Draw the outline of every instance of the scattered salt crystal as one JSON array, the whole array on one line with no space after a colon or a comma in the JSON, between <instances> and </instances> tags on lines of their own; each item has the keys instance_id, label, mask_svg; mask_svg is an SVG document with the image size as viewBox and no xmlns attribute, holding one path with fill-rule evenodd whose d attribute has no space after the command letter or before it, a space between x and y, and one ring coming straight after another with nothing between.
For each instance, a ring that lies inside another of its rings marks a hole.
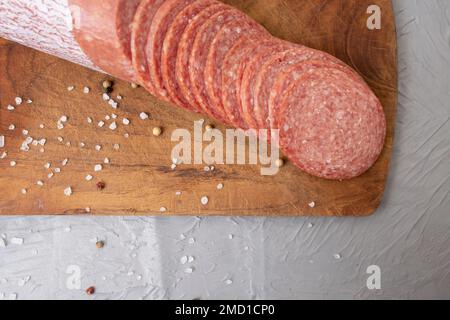
<instances>
[{"instance_id":1,"label":"scattered salt crystal","mask_svg":"<svg viewBox=\"0 0 450 320\"><path fill-rule=\"evenodd\" d=\"M68 117L65 115L64 115L60 117L59 122L60 122L64 123L68 121Z\"/></svg>"},{"instance_id":2,"label":"scattered salt crystal","mask_svg":"<svg viewBox=\"0 0 450 320\"><path fill-rule=\"evenodd\" d=\"M94 171L97 172L102 171L103 168L101 164L98 164L94 166Z\"/></svg>"},{"instance_id":3,"label":"scattered salt crystal","mask_svg":"<svg viewBox=\"0 0 450 320\"><path fill-rule=\"evenodd\" d=\"M22 245L24 243L24 239L23 238L13 237L10 241L11 244L18 245Z\"/></svg>"},{"instance_id":4,"label":"scattered salt crystal","mask_svg":"<svg viewBox=\"0 0 450 320\"><path fill-rule=\"evenodd\" d=\"M98 123L98 127L102 128L105 124L103 121L99 121Z\"/></svg>"},{"instance_id":5,"label":"scattered salt crystal","mask_svg":"<svg viewBox=\"0 0 450 320\"><path fill-rule=\"evenodd\" d=\"M205 166L204 169L205 172L209 172L210 171L210 167L209 166Z\"/></svg>"},{"instance_id":6,"label":"scattered salt crystal","mask_svg":"<svg viewBox=\"0 0 450 320\"><path fill-rule=\"evenodd\" d=\"M116 143L116 144L113 145L114 150L116 150L116 151L120 149L120 145Z\"/></svg>"},{"instance_id":7,"label":"scattered salt crystal","mask_svg":"<svg viewBox=\"0 0 450 320\"><path fill-rule=\"evenodd\" d=\"M84 87L83 89L83 93L88 94L90 92L90 88L88 87Z\"/></svg>"},{"instance_id":8,"label":"scattered salt crystal","mask_svg":"<svg viewBox=\"0 0 450 320\"><path fill-rule=\"evenodd\" d=\"M229 234L228 237L231 241L232 240L234 236L231 234Z\"/></svg>"},{"instance_id":9,"label":"scattered salt crystal","mask_svg":"<svg viewBox=\"0 0 450 320\"><path fill-rule=\"evenodd\" d=\"M62 162L62 166L66 166L68 164L69 160L70 159L64 159Z\"/></svg>"},{"instance_id":10,"label":"scattered salt crystal","mask_svg":"<svg viewBox=\"0 0 450 320\"><path fill-rule=\"evenodd\" d=\"M40 129L44 129L45 127L45 125L44 124L40 124L39 127Z\"/></svg>"},{"instance_id":11,"label":"scattered salt crystal","mask_svg":"<svg viewBox=\"0 0 450 320\"><path fill-rule=\"evenodd\" d=\"M192 256L189 256L188 258L188 262L191 263L196 259Z\"/></svg>"},{"instance_id":12,"label":"scattered salt crystal","mask_svg":"<svg viewBox=\"0 0 450 320\"><path fill-rule=\"evenodd\" d=\"M225 284L228 285L230 285L234 282L230 279L226 279L228 280L225 280Z\"/></svg>"},{"instance_id":13,"label":"scattered salt crystal","mask_svg":"<svg viewBox=\"0 0 450 320\"><path fill-rule=\"evenodd\" d=\"M188 257L187 256L183 256L182 258L181 256L180 263L182 264L186 264L188 261Z\"/></svg>"},{"instance_id":14,"label":"scattered salt crystal","mask_svg":"<svg viewBox=\"0 0 450 320\"><path fill-rule=\"evenodd\" d=\"M29 131L25 129L23 129L22 132L23 135L26 136L29 134Z\"/></svg>"},{"instance_id":15,"label":"scattered salt crystal","mask_svg":"<svg viewBox=\"0 0 450 320\"><path fill-rule=\"evenodd\" d=\"M161 213L167 212L167 208L165 207L161 207L160 210Z\"/></svg>"},{"instance_id":16,"label":"scattered salt crystal","mask_svg":"<svg viewBox=\"0 0 450 320\"><path fill-rule=\"evenodd\" d=\"M190 238L188 241L189 244L194 244L195 242L195 238Z\"/></svg>"},{"instance_id":17,"label":"scattered salt crystal","mask_svg":"<svg viewBox=\"0 0 450 320\"><path fill-rule=\"evenodd\" d=\"M40 180L38 182L37 180L37 185L42 187L43 185L44 187L44 182Z\"/></svg>"},{"instance_id":18,"label":"scattered salt crystal","mask_svg":"<svg viewBox=\"0 0 450 320\"><path fill-rule=\"evenodd\" d=\"M87 121L90 125L91 124L93 123L93 119L91 117L87 117Z\"/></svg>"},{"instance_id":19,"label":"scattered salt crystal","mask_svg":"<svg viewBox=\"0 0 450 320\"><path fill-rule=\"evenodd\" d=\"M313 201L314 202L311 202L307 205L311 208L314 208L316 205L317 204Z\"/></svg>"},{"instance_id":20,"label":"scattered salt crystal","mask_svg":"<svg viewBox=\"0 0 450 320\"><path fill-rule=\"evenodd\" d=\"M91 181L93 178L93 176L91 175L87 175L85 178L86 181Z\"/></svg>"},{"instance_id":21,"label":"scattered salt crystal","mask_svg":"<svg viewBox=\"0 0 450 320\"><path fill-rule=\"evenodd\" d=\"M140 113L140 118L141 120L145 120L149 119L149 115L147 113L143 112Z\"/></svg>"},{"instance_id":22,"label":"scattered salt crystal","mask_svg":"<svg viewBox=\"0 0 450 320\"><path fill-rule=\"evenodd\" d=\"M23 188L22 190L21 188L21 193L24 195L28 194L27 193L27 189Z\"/></svg>"},{"instance_id":23,"label":"scattered salt crystal","mask_svg":"<svg viewBox=\"0 0 450 320\"><path fill-rule=\"evenodd\" d=\"M64 195L67 196L71 196L72 194L72 189L71 187L67 187L64 191Z\"/></svg>"},{"instance_id":24,"label":"scattered salt crystal","mask_svg":"<svg viewBox=\"0 0 450 320\"><path fill-rule=\"evenodd\" d=\"M314 225L312 223L308 223L307 228L309 229L313 228Z\"/></svg>"},{"instance_id":25,"label":"scattered salt crystal","mask_svg":"<svg viewBox=\"0 0 450 320\"><path fill-rule=\"evenodd\" d=\"M0 247L4 247L2 248L6 247L6 243L4 239L0 237Z\"/></svg>"},{"instance_id":26,"label":"scattered salt crystal","mask_svg":"<svg viewBox=\"0 0 450 320\"><path fill-rule=\"evenodd\" d=\"M29 99L25 102L28 104L30 104L34 102L30 99Z\"/></svg>"},{"instance_id":27,"label":"scattered salt crystal","mask_svg":"<svg viewBox=\"0 0 450 320\"><path fill-rule=\"evenodd\" d=\"M17 162L15 161L10 161L10 165L11 167L15 167L17 164Z\"/></svg>"},{"instance_id":28,"label":"scattered salt crystal","mask_svg":"<svg viewBox=\"0 0 450 320\"><path fill-rule=\"evenodd\" d=\"M20 97L16 97L15 100L15 104L17 105L21 105L23 101L24 100Z\"/></svg>"},{"instance_id":29,"label":"scattered salt crystal","mask_svg":"<svg viewBox=\"0 0 450 320\"><path fill-rule=\"evenodd\" d=\"M207 196L203 196L201 199L201 204L203 205L207 205L209 202L209 198Z\"/></svg>"},{"instance_id":30,"label":"scattered salt crystal","mask_svg":"<svg viewBox=\"0 0 450 320\"><path fill-rule=\"evenodd\" d=\"M117 109L118 105L118 103L112 99L111 98L108 102L110 106L114 109Z\"/></svg>"},{"instance_id":31,"label":"scattered salt crystal","mask_svg":"<svg viewBox=\"0 0 450 320\"><path fill-rule=\"evenodd\" d=\"M339 260L342 258L341 254L335 254L334 257L334 259Z\"/></svg>"},{"instance_id":32,"label":"scattered salt crystal","mask_svg":"<svg viewBox=\"0 0 450 320\"><path fill-rule=\"evenodd\" d=\"M45 169L49 169L51 166L51 162L50 164L49 162L45 164L44 167Z\"/></svg>"},{"instance_id":33,"label":"scattered salt crystal","mask_svg":"<svg viewBox=\"0 0 450 320\"><path fill-rule=\"evenodd\" d=\"M110 100L110 96L106 93L103 93L102 97L104 101L109 101Z\"/></svg>"},{"instance_id":34,"label":"scattered salt crystal","mask_svg":"<svg viewBox=\"0 0 450 320\"><path fill-rule=\"evenodd\" d=\"M39 141L37 140L33 140L32 143L33 146L37 146L39 143Z\"/></svg>"},{"instance_id":35,"label":"scattered salt crystal","mask_svg":"<svg viewBox=\"0 0 450 320\"><path fill-rule=\"evenodd\" d=\"M75 86L68 86L67 89L69 91L73 91L75 88Z\"/></svg>"},{"instance_id":36,"label":"scattered salt crystal","mask_svg":"<svg viewBox=\"0 0 450 320\"><path fill-rule=\"evenodd\" d=\"M100 145L96 145L95 148L96 151L101 151L102 150L102 146Z\"/></svg>"},{"instance_id":37,"label":"scattered salt crystal","mask_svg":"<svg viewBox=\"0 0 450 320\"><path fill-rule=\"evenodd\" d=\"M117 128L117 124L118 123L114 122L110 124L109 129L114 130L118 129Z\"/></svg>"},{"instance_id":38,"label":"scattered salt crystal","mask_svg":"<svg viewBox=\"0 0 450 320\"><path fill-rule=\"evenodd\" d=\"M9 294L9 295L8 299L11 300L17 300L17 293L13 293Z\"/></svg>"},{"instance_id":39,"label":"scattered salt crystal","mask_svg":"<svg viewBox=\"0 0 450 320\"><path fill-rule=\"evenodd\" d=\"M108 115L105 115L105 120L108 121L112 118Z\"/></svg>"},{"instance_id":40,"label":"scattered salt crystal","mask_svg":"<svg viewBox=\"0 0 450 320\"><path fill-rule=\"evenodd\" d=\"M185 271L185 273L190 274L192 274L194 270L193 268L186 268Z\"/></svg>"},{"instance_id":41,"label":"scattered salt crystal","mask_svg":"<svg viewBox=\"0 0 450 320\"><path fill-rule=\"evenodd\" d=\"M85 210L86 213L90 213L91 212L91 208L90 207L86 207Z\"/></svg>"},{"instance_id":42,"label":"scattered salt crystal","mask_svg":"<svg viewBox=\"0 0 450 320\"><path fill-rule=\"evenodd\" d=\"M125 117L122 121L123 124L125 125L129 125L130 124L130 120L126 118Z\"/></svg>"},{"instance_id":43,"label":"scattered salt crystal","mask_svg":"<svg viewBox=\"0 0 450 320\"><path fill-rule=\"evenodd\" d=\"M58 137L57 139L59 142L63 142L64 139L62 137Z\"/></svg>"},{"instance_id":44,"label":"scattered salt crystal","mask_svg":"<svg viewBox=\"0 0 450 320\"><path fill-rule=\"evenodd\" d=\"M181 196L182 194L182 192L181 191L177 191L175 194L177 195L175 196Z\"/></svg>"},{"instance_id":45,"label":"scattered salt crystal","mask_svg":"<svg viewBox=\"0 0 450 320\"><path fill-rule=\"evenodd\" d=\"M181 240L185 240L186 238L187 237L183 234L180 234L180 238Z\"/></svg>"},{"instance_id":46,"label":"scattered salt crystal","mask_svg":"<svg viewBox=\"0 0 450 320\"><path fill-rule=\"evenodd\" d=\"M176 164L172 164L171 167L172 170L174 170L178 167L177 166Z\"/></svg>"},{"instance_id":47,"label":"scattered salt crystal","mask_svg":"<svg viewBox=\"0 0 450 320\"><path fill-rule=\"evenodd\" d=\"M217 186L218 191L219 190L222 190L224 187L223 183L219 183Z\"/></svg>"},{"instance_id":48,"label":"scattered salt crystal","mask_svg":"<svg viewBox=\"0 0 450 320\"><path fill-rule=\"evenodd\" d=\"M50 179L55 175L53 174L55 173L51 172L47 175L48 179Z\"/></svg>"},{"instance_id":49,"label":"scattered salt crystal","mask_svg":"<svg viewBox=\"0 0 450 320\"><path fill-rule=\"evenodd\" d=\"M122 100L124 98L120 95L117 95L116 99L118 100Z\"/></svg>"},{"instance_id":50,"label":"scattered salt crystal","mask_svg":"<svg viewBox=\"0 0 450 320\"><path fill-rule=\"evenodd\" d=\"M83 148L87 145L83 142L79 142L81 143L79 144L80 148Z\"/></svg>"},{"instance_id":51,"label":"scattered salt crystal","mask_svg":"<svg viewBox=\"0 0 450 320\"><path fill-rule=\"evenodd\" d=\"M45 146L45 145L47 141L44 137L43 139L42 139L38 141L39 145L44 146Z\"/></svg>"},{"instance_id":52,"label":"scattered salt crystal","mask_svg":"<svg viewBox=\"0 0 450 320\"><path fill-rule=\"evenodd\" d=\"M72 229L71 226L66 227L64 228L64 232L69 233L73 230Z\"/></svg>"},{"instance_id":53,"label":"scattered salt crystal","mask_svg":"<svg viewBox=\"0 0 450 320\"><path fill-rule=\"evenodd\" d=\"M56 173L60 173L61 171L61 169L59 168L54 168L54 172Z\"/></svg>"},{"instance_id":54,"label":"scattered salt crystal","mask_svg":"<svg viewBox=\"0 0 450 320\"><path fill-rule=\"evenodd\" d=\"M109 158L105 158L104 160L104 164L110 164L110 159Z\"/></svg>"},{"instance_id":55,"label":"scattered salt crystal","mask_svg":"<svg viewBox=\"0 0 450 320\"><path fill-rule=\"evenodd\" d=\"M129 138L130 137L129 133L125 133L124 136L125 138Z\"/></svg>"},{"instance_id":56,"label":"scattered salt crystal","mask_svg":"<svg viewBox=\"0 0 450 320\"><path fill-rule=\"evenodd\" d=\"M12 124L8 126L10 127L8 129L11 131L15 130L15 126L16 125Z\"/></svg>"},{"instance_id":57,"label":"scattered salt crystal","mask_svg":"<svg viewBox=\"0 0 450 320\"><path fill-rule=\"evenodd\" d=\"M44 148L40 148L39 151L40 153L44 153L45 151L45 149Z\"/></svg>"},{"instance_id":58,"label":"scattered salt crystal","mask_svg":"<svg viewBox=\"0 0 450 320\"><path fill-rule=\"evenodd\" d=\"M8 105L7 108L8 111L14 111L15 109L15 107L11 105Z\"/></svg>"},{"instance_id":59,"label":"scattered salt crystal","mask_svg":"<svg viewBox=\"0 0 450 320\"><path fill-rule=\"evenodd\" d=\"M57 129L60 130L64 129L64 125L60 122L58 122L57 125Z\"/></svg>"},{"instance_id":60,"label":"scattered salt crystal","mask_svg":"<svg viewBox=\"0 0 450 320\"><path fill-rule=\"evenodd\" d=\"M117 119L118 116L117 115L113 113L112 115L111 113L111 118L113 119Z\"/></svg>"},{"instance_id":61,"label":"scattered salt crystal","mask_svg":"<svg viewBox=\"0 0 450 320\"><path fill-rule=\"evenodd\" d=\"M5 144L5 138L2 134L0 137L0 148L4 148Z\"/></svg>"},{"instance_id":62,"label":"scattered salt crystal","mask_svg":"<svg viewBox=\"0 0 450 320\"><path fill-rule=\"evenodd\" d=\"M7 156L7 152L2 152L0 155L0 159L5 159Z\"/></svg>"},{"instance_id":63,"label":"scattered salt crystal","mask_svg":"<svg viewBox=\"0 0 450 320\"><path fill-rule=\"evenodd\" d=\"M66 144L67 147L70 147L71 146L71 142L69 140Z\"/></svg>"}]
</instances>

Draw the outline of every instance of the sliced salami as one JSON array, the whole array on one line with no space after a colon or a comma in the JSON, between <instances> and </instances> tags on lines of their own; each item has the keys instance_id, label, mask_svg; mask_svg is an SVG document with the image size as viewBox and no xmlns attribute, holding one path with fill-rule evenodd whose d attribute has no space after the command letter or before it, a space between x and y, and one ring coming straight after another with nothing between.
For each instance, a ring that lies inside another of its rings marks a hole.
<instances>
[{"instance_id":1,"label":"sliced salami","mask_svg":"<svg viewBox=\"0 0 450 320\"><path fill-rule=\"evenodd\" d=\"M260 35L251 39L243 38L237 41L236 43L225 56L222 68L222 101L226 115L231 124L238 128L245 129L249 129L249 127L244 119L242 115L242 110L240 94L241 81L247 63L256 51L261 47L273 45L273 39L266 39L265 35Z\"/></svg>"},{"instance_id":2,"label":"sliced salami","mask_svg":"<svg viewBox=\"0 0 450 320\"><path fill-rule=\"evenodd\" d=\"M242 38L248 41L256 37L260 38L264 37L268 38L272 36L257 23L250 19L235 19L223 26L217 34L212 42L209 52L204 73L205 85L209 100L209 106L215 109L231 123L232 123L225 112L221 97L222 93L222 80L223 64L225 57L228 52L238 40Z\"/></svg>"},{"instance_id":3,"label":"sliced salami","mask_svg":"<svg viewBox=\"0 0 450 320\"><path fill-rule=\"evenodd\" d=\"M280 74L285 74L285 71L294 65L300 62L315 60L319 60L328 61L332 64L341 64L336 58L322 52L306 47L299 47L275 54L268 59L260 68L255 80L254 95L254 113L259 128L270 128L269 113L268 102L271 90L277 75Z\"/></svg>"},{"instance_id":4,"label":"sliced salami","mask_svg":"<svg viewBox=\"0 0 450 320\"><path fill-rule=\"evenodd\" d=\"M178 47L175 72L176 76L177 84L180 89L180 93L193 110L199 112L203 111L196 101L193 93L192 84L190 80L189 69L189 60L192 52L193 44L193 40L204 23L210 19L215 14L225 10L229 10L229 7L223 4L219 3L205 9L191 21L190 21L181 38Z\"/></svg>"},{"instance_id":5,"label":"sliced salami","mask_svg":"<svg viewBox=\"0 0 450 320\"><path fill-rule=\"evenodd\" d=\"M157 11L151 25L150 31L146 47L146 54L149 66L150 77L153 85L154 86L158 96L163 97L168 101L168 94L163 83L161 71L161 60L163 43L167 33L175 18L181 11L193 2L192 0L166 0Z\"/></svg>"},{"instance_id":6,"label":"sliced salami","mask_svg":"<svg viewBox=\"0 0 450 320\"><path fill-rule=\"evenodd\" d=\"M196 111L189 103L182 93L180 93L180 89L176 77L176 63L178 50L181 39L189 23L199 14L209 7L218 3L214 0L198 0L188 6L177 15L168 31L163 44L163 50L161 58L161 68L163 83L166 90L171 101L178 105L191 110Z\"/></svg>"},{"instance_id":7,"label":"sliced salami","mask_svg":"<svg viewBox=\"0 0 450 320\"><path fill-rule=\"evenodd\" d=\"M314 176L328 179L339 180L354 178L366 172L376 161L382 150L386 133L386 121L382 107L379 101L363 81L359 81L357 77L349 77L347 73L335 68L316 68L307 72L291 85L283 101L280 111L280 144L282 149L292 162L306 172Z\"/></svg>"},{"instance_id":8,"label":"sliced salami","mask_svg":"<svg viewBox=\"0 0 450 320\"><path fill-rule=\"evenodd\" d=\"M227 118L224 110L219 109L218 106L212 104L206 91L205 75L205 71L208 55L211 49L212 43L216 35L224 25L232 21L237 20L244 22L247 18L241 13L231 8L229 9L218 13L211 17L199 30L196 36L189 62L189 71L190 79L195 98L198 104L206 114L222 122L227 123ZM211 77L208 74L206 77Z\"/></svg>"},{"instance_id":9,"label":"sliced salami","mask_svg":"<svg viewBox=\"0 0 450 320\"><path fill-rule=\"evenodd\" d=\"M81 48L97 67L106 72L128 81L136 81L136 75L132 63L130 44L131 40L131 30L130 26L138 6L141 0L120 0L102 1L80 0L71 0L70 3L74 18L74 28L73 33Z\"/></svg>"},{"instance_id":10,"label":"sliced salami","mask_svg":"<svg viewBox=\"0 0 450 320\"><path fill-rule=\"evenodd\" d=\"M144 86L148 91L154 95L156 95L156 91L150 79L148 63L145 51L148 38L148 36L153 19L158 9L166 0L143 0L137 9L135 17L134 17L131 29L131 47L133 66L137 75L137 82Z\"/></svg>"},{"instance_id":11,"label":"sliced salami","mask_svg":"<svg viewBox=\"0 0 450 320\"><path fill-rule=\"evenodd\" d=\"M263 46L259 47L244 61L245 67L242 77L241 86L238 93L240 95L242 111L241 109L241 115L249 128L254 129L265 129L263 128L259 128L254 113L254 88L257 74L261 66L266 60L269 57L276 53L285 51L300 46L284 41L279 40L274 38L270 46Z\"/></svg>"}]
</instances>

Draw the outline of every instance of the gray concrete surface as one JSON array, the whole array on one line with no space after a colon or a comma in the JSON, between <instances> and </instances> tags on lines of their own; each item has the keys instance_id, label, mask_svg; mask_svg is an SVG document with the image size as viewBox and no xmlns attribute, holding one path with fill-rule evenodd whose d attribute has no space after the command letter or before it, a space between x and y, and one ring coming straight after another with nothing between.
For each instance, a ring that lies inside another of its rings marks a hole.
<instances>
[{"instance_id":1,"label":"gray concrete surface","mask_svg":"<svg viewBox=\"0 0 450 320\"><path fill-rule=\"evenodd\" d=\"M397 134L390 178L382 207L373 217L360 219L260 218L164 218L105 217L101 218L71 217L0 217L0 236L5 237L6 247L0 239L0 299L47 299L88 298L83 290L93 284L98 289L94 299L158 299L191 298L308 299L419 299L450 299L450 66L450 0L394 0L397 19L399 47L399 100ZM366 268L375 264L381 268L381 290L368 290ZM95 242L98 237L108 243L103 250L96 249ZM193 261L184 264L179 260L192 255ZM23 244L14 244L13 237L25 239ZM76 281L79 270L80 284Z\"/></svg>"}]
</instances>

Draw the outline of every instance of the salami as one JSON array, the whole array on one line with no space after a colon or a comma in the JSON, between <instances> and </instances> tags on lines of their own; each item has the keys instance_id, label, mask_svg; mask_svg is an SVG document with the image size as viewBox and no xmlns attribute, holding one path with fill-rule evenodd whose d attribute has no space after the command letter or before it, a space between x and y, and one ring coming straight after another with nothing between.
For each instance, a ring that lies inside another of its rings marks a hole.
<instances>
[{"instance_id":1,"label":"salami","mask_svg":"<svg viewBox=\"0 0 450 320\"><path fill-rule=\"evenodd\" d=\"M188 6L178 14L168 31L163 44L163 50L161 60L161 69L164 86L167 91L169 98L176 104L185 108L195 111L195 110L181 93L176 77L176 61L178 52L179 44L188 24L199 14L209 7L217 3L215 0L198 0Z\"/></svg>"},{"instance_id":2,"label":"salami","mask_svg":"<svg viewBox=\"0 0 450 320\"><path fill-rule=\"evenodd\" d=\"M209 105L215 108L223 116L227 119L229 123L232 123L225 112L221 97L222 87L222 71L228 72L223 67L223 62L227 53L239 39L243 38L247 41L255 37L265 37L269 38L270 34L256 22L249 19L247 20L236 19L228 23L218 32L211 45L208 56L204 73L205 85L209 100Z\"/></svg>"},{"instance_id":3,"label":"salami","mask_svg":"<svg viewBox=\"0 0 450 320\"><path fill-rule=\"evenodd\" d=\"M207 58L210 51L213 39L222 27L229 22L238 19L242 20L243 16L242 14L231 8L229 9L218 13L211 17L199 30L195 38L189 62L189 74L195 99L198 104L205 113L214 118L222 122L227 123L227 118L223 110L220 110L217 106L212 104L206 91L205 72Z\"/></svg>"},{"instance_id":4,"label":"salami","mask_svg":"<svg viewBox=\"0 0 450 320\"><path fill-rule=\"evenodd\" d=\"M265 129L258 126L254 112L254 86L257 74L263 62L269 57L278 52L282 52L297 47L294 44L279 40L274 39L270 45L266 46L260 46L255 49L257 50L245 59L248 61L244 61L245 66L242 77L241 85L238 93L240 96L241 101L240 106L242 109L241 114L249 129Z\"/></svg>"},{"instance_id":5,"label":"salami","mask_svg":"<svg viewBox=\"0 0 450 320\"><path fill-rule=\"evenodd\" d=\"M278 74L285 74L285 71L293 65L300 62L315 60L320 60L329 61L331 66L334 64L339 64L337 59L319 51L305 47L299 47L297 48L277 53L270 57L266 62L262 64L257 74L254 86L254 113L259 128L270 128L269 114L268 101L272 86ZM278 95L282 95L279 91Z\"/></svg>"},{"instance_id":6,"label":"salami","mask_svg":"<svg viewBox=\"0 0 450 320\"><path fill-rule=\"evenodd\" d=\"M386 133L386 122L382 107L379 101L363 81L357 81L357 77L349 77L347 73L341 70L333 68L316 68L306 73L290 86L280 108L280 144L282 149L296 165L309 174L326 179L340 180L354 178L365 172L372 166L379 156L383 147Z\"/></svg>"},{"instance_id":7,"label":"salami","mask_svg":"<svg viewBox=\"0 0 450 320\"><path fill-rule=\"evenodd\" d=\"M150 31L146 47L146 54L149 66L150 75L153 86L154 86L158 96L162 97L166 100L168 100L168 94L163 83L161 71L161 60L163 43L166 35L173 21L178 14L182 10L193 2L192 0L166 0L156 13L150 29Z\"/></svg>"},{"instance_id":8,"label":"salami","mask_svg":"<svg viewBox=\"0 0 450 320\"><path fill-rule=\"evenodd\" d=\"M223 65L222 80L222 103L229 122L235 127L243 129L249 129L241 114L240 102L240 98L238 95L238 89L240 86L241 75L245 66L244 62L251 52L255 50L261 43L258 41L248 40L243 38L235 44L226 55Z\"/></svg>"},{"instance_id":9,"label":"salami","mask_svg":"<svg viewBox=\"0 0 450 320\"><path fill-rule=\"evenodd\" d=\"M138 7L131 27L132 32L131 37L131 43L132 61L137 77L137 81L152 94L156 96L156 91L151 81L150 76L148 63L145 51L148 36L153 19L158 9L166 0L143 0Z\"/></svg>"},{"instance_id":10,"label":"salami","mask_svg":"<svg viewBox=\"0 0 450 320\"><path fill-rule=\"evenodd\" d=\"M189 72L189 61L193 45L193 41L202 25L213 15L224 10L228 10L229 8L222 4L219 3L207 8L193 19L188 25L183 34L178 47L175 72L176 76L177 84L180 89L180 93L194 111L198 112L203 111L196 101L193 92Z\"/></svg>"},{"instance_id":11,"label":"salami","mask_svg":"<svg viewBox=\"0 0 450 320\"><path fill-rule=\"evenodd\" d=\"M131 48L130 44L131 40L131 30L130 26L137 8L141 0L120 0L102 1L80 0L70 0L70 6L74 20L74 35L80 46L85 53L97 67L106 72L128 81L136 81L136 75L132 65Z\"/></svg>"}]
</instances>

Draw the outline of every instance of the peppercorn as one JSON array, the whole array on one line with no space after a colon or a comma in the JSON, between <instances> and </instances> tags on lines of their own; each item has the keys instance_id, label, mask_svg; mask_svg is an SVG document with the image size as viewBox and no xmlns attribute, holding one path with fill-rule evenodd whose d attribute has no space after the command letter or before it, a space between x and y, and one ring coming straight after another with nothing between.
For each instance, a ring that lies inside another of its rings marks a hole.
<instances>
[{"instance_id":1,"label":"peppercorn","mask_svg":"<svg viewBox=\"0 0 450 320\"><path fill-rule=\"evenodd\" d=\"M93 295L95 292L95 287L92 286L86 289L87 296L88 295Z\"/></svg>"},{"instance_id":2,"label":"peppercorn","mask_svg":"<svg viewBox=\"0 0 450 320\"><path fill-rule=\"evenodd\" d=\"M99 249L103 248L104 246L104 242L102 241L97 241L96 243L96 247Z\"/></svg>"},{"instance_id":3,"label":"peppercorn","mask_svg":"<svg viewBox=\"0 0 450 320\"><path fill-rule=\"evenodd\" d=\"M98 181L96 185L98 189L99 190L104 190L106 186L105 182L101 181L99 181L99 183Z\"/></svg>"}]
</instances>

